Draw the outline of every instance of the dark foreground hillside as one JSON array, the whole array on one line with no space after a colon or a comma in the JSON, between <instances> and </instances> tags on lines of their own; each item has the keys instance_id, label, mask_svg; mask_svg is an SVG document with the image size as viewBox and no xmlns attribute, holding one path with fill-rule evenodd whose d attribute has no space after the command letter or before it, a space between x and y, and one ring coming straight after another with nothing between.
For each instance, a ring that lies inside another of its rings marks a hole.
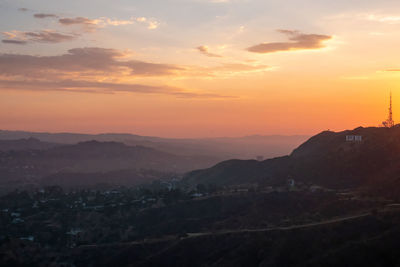
<instances>
[{"instance_id":1,"label":"dark foreground hillside","mask_svg":"<svg viewBox=\"0 0 400 267\"><path fill-rule=\"evenodd\" d=\"M155 256L150 254L146 259L139 259L139 264L134 263L130 266L275 266L398 266L400 259L397 252L400 242L399 214L380 217L368 216L350 221L297 229L215 235L184 239L178 242L166 245L161 252L154 251ZM135 251L135 245L122 250L127 263L135 257L129 258L129 251ZM151 251L151 246L144 248ZM124 258L116 257L112 260Z\"/></svg>"},{"instance_id":2,"label":"dark foreground hillside","mask_svg":"<svg viewBox=\"0 0 400 267\"><path fill-rule=\"evenodd\" d=\"M289 178L297 181L311 183L326 187L339 189L365 187L380 189L380 193L386 193L394 197L400 185L400 127L396 126L392 128L364 128L360 127L353 130L338 132L323 132L311 138L296 149L289 156L266 160L261 162L234 160L220 163L209 169L194 171L188 174L184 179L188 184L204 184L215 183L221 185L235 185L249 183L256 183L264 185L285 184ZM346 141L346 135L356 135L362 137L362 141Z\"/></svg>"},{"instance_id":3,"label":"dark foreground hillside","mask_svg":"<svg viewBox=\"0 0 400 267\"><path fill-rule=\"evenodd\" d=\"M0 266L7 266L399 266L398 250L400 237L400 212L395 204L358 195L329 192L257 192L216 194L194 199L187 193L177 190L157 192L130 190L99 191L95 192L85 191L65 194L58 188L49 188L49 190L31 195L26 193L14 193L0 199L1 214L0 219Z\"/></svg>"}]
</instances>

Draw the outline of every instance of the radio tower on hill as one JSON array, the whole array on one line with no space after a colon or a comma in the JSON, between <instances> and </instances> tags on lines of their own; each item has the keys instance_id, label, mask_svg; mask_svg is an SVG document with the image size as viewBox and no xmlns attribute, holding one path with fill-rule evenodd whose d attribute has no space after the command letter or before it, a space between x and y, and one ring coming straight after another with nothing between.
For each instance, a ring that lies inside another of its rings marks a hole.
<instances>
[{"instance_id":1,"label":"radio tower on hill","mask_svg":"<svg viewBox=\"0 0 400 267\"><path fill-rule=\"evenodd\" d=\"M386 121L382 122L383 126L389 128L393 127L394 125L394 123L392 115L392 94L390 91L390 99L389 112L388 119Z\"/></svg>"}]
</instances>

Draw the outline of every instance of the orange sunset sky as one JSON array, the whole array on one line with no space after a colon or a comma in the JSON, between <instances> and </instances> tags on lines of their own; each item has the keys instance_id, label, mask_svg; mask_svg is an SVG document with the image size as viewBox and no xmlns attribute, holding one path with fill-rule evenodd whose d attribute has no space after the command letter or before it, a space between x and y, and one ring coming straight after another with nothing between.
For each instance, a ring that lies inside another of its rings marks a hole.
<instances>
[{"instance_id":1,"label":"orange sunset sky","mask_svg":"<svg viewBox=\"0 0 400 267\"><path fill-rule=\"evenodd\" d=\"M0 129L11 130L96 133L105 132L122 132L165 137L202 137L283 134L314 134L326 129L340 130L362 126L377 126L386 119L390 89L393 94L394 120L400 117L400 1L290 0L148 0L144 1L122 0L108 1L104 0L66 1L38 0L0 0Z\"/></svg>"}]
</instances>

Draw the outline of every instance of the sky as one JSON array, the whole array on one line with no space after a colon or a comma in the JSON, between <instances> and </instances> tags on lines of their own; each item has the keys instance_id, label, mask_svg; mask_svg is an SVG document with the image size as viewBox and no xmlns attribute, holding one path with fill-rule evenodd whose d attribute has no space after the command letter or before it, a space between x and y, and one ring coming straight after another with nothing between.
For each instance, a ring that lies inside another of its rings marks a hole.
<instances>
[{"instance_id":1,"label":"sky","mask_svg":"<svg viewBox=\"0 0 400 267\"><path fill-rule=\"evenodd\" d=\"M400 117L400 8L400 1L326 0L103 0L0 0L0 129L35 131L93 133L115 132L167 137L205 137L283 134L287 135L304 134L311 135L328 129L337 131L362 126L378 126L387 116L390 90L393 94L394 120Z\"/></svg>"}]
</instances>

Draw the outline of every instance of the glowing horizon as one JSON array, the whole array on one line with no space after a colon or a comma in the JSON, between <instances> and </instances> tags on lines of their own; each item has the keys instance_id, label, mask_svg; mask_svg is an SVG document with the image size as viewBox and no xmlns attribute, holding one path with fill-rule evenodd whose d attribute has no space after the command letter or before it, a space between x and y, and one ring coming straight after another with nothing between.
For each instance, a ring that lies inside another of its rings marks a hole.
<instances>
[{"instance_id":1,"label":"glowing horizon","mask_svg":"<svg viewBox=\"0 0 400 267\"><path fill-rule=\"evenodd\" d=\"M288 135L312 135L327 129L337 131L364 126L377 126L386 119L390 89L393 94L393 115L395 122L400 115L400 100L398 81L400 77L400 56L397 52L400 20L400 4L389 0L370 3L363 1L295 1L230 0L164 0L133 1L123 0L113 3L103 0L57 2L46 0L5 0L0 3L1 24L0 63L0 129L51 132L73 132L86 133L123 132L149 136L172 137L209 137L283 134Z\"/></svg>"}]
</instances>

